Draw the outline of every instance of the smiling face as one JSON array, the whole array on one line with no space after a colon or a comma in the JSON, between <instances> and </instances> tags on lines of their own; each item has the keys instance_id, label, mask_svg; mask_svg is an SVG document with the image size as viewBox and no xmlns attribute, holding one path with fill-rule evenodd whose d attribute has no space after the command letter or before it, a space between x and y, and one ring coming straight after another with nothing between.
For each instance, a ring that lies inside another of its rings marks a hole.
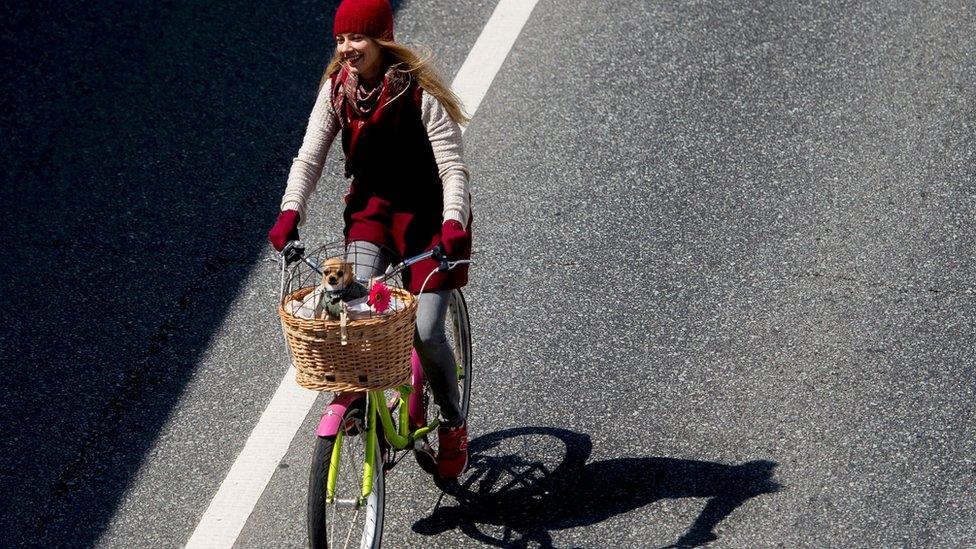
<instances>
[{"instance_id":1,"label":"smiling face","mask_svg":"<svg viewBox=\"0 0 976 549\"><path fill-rule=\"evenodd\" d=\"M370 84L377 82L382 74L382 50L378 43L365 35L354 33L344 33L336 36L337 51L343 63L350 72L358 75L360 79Z\"/></svg>"}]
</instances>

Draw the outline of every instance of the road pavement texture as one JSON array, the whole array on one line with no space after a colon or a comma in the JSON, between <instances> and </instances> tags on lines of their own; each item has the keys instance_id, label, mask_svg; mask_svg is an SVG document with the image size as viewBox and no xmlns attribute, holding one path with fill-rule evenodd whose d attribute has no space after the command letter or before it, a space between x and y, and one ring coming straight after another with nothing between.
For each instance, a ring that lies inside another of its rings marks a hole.
<instances>
[{"instance_id":1,"label":"road pavement texture","mask_svg":"<svg viewBox=\"0 0 976 549\"><path fill-rule=\"evenodd\" d=\"M575 4L540 0L465 135L476 213L476 261L468 291L475 337L475 384L471 420L472 468L446 496L408 460L389 473L385 546L722 547L972 546L976 541L974 374L976 207L976 8L968 2L587 2ZM273 308L277 281L264 238L304 128L328 49L328 26L335 3L94 3L3 8L1 155L3 159L0 355L4 370L0 444L1 540L12 546L160 547L185 543L275 389L288 363ZM299 432L237 541L239 547L302 547L307 470L318 405ZM494 1L409 0L396 4L399 39L432 46L446 75L454 75L494 7ZM316 195L306 235L319 242L337 234L343 183L334 153Z\"/></svg>"}]
</instances>

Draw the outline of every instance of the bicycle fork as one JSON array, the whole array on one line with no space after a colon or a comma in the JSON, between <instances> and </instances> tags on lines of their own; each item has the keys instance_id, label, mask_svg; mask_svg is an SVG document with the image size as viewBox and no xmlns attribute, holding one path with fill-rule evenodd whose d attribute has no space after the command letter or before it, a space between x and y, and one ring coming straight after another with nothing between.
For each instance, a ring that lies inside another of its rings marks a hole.
<instances>
[{"instance_id":1,"label":"bicycle fork","mask_svg":"<svg viewBox=\"0 0 976 549\"><path fill-rule=\"evenodd\" d=\"M342 449L347 434L352 425L344 424L335 433L335 440L330 458L326 488L326 503L354 504L358 508L363 507L372 491L378 438L376 423L377 418L376 403L376 398L368 398L364 420L365 424L357 426L365 438L365 451L361 494L355 501L349 500L336 501L335 494ZM340 393L330 406L323 418L323 422L330 426L334 425L334 415L329 415L329 410L334 413L336 409L342 407L349 398ZM354 402L362 398L362 395L352 395L351 400Z\"/></svg>"}]
</instances>

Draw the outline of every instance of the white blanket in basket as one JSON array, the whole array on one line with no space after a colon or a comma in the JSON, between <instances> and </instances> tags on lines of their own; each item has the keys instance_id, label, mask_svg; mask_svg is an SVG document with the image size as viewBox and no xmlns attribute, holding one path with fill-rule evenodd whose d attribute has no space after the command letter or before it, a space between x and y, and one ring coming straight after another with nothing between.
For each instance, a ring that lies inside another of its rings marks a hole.
<instances>
[{"instance_id":1,"label":"white blanket in basket","mask_svg":"<svg viewBox=\"0 0 976 549\"><path fill-rule=\"evenodd\" d=\"M325 313L322 301L326 296L326 292L323 286L320 286L308 294L301 300L291 300L285 306L285 311L299 318L307 319L324 318ZM368 303L367 296L346 302L346 310L350 320L355 320L371 318L379 314ZM395 297L391 299L389 308L381 314L390 314L404 308L407 304L402 300Z\"/></svg>"},{"instance_id":2,"label":"white blanket in basket","mask_svg":"<svg viewBox=\"0 0 976 549\"><path fill-rule=\"evenodd\" d=\"M290 300L284 307L285 311L296 317L306 319L321 318L324 314L324 309L322 305L323 296L325 292L325 288L321 285L300 300Z\"/></svg>"}]
</instances>

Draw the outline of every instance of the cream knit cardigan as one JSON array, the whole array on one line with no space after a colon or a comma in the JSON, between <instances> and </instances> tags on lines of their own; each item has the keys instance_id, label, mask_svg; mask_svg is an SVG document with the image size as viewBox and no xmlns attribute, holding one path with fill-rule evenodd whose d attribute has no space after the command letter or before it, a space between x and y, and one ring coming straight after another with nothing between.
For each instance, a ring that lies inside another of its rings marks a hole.
<instances>
[{"instance_id":1,"label":"cream knit cardigan","mask_svg":"<svg viewBox=\"0 0 976 549\"><path fill-rule=\"evenodd\" d=\"M434 96L422 92L421 116L429 138L443 188L443 220L453 219L466 226L469 218L470 208L469 172L462 159L463 149L460 126L451 118L444 107ZM307 203L318 183L328 151L340 129L340 123L331 104L331 85L322 85L311 113L302 145L292 163L281 205L281 210L291 209L299 211L302 225L306 220Z\"/></svg>"}]
</instances>

